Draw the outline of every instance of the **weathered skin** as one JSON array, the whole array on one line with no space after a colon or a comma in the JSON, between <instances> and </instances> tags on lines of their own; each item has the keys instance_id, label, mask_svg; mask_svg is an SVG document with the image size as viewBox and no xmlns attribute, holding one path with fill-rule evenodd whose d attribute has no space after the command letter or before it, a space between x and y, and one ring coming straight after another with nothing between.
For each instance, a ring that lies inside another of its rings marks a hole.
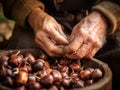
<instances>
[{"instance_id":1,"label":"weathered skin","mask_svg":"<svg viewBox=\"0 0 120 90\"><path fill-rule=\"evenodd\" d=\"M60 24L52 17L43 11L39 8L36 8L31 14L28 19L28 20L34 31L35 35L35 40L41 48L45 50L46 51L48 55L53 56L58 56L63 55L64 51L63 53L63 49L62 46L66 44L68 44L67 36L64 34ZM33 20L35 21L32 21Z\"/></svg>"},{"instance_id":2,"label":"weathered skin","mask_svg":"<svg viewBox=\"0 0 120 90\"><path fill-rule=\"evenodd\" d=\"M106 32L106 28L107 26L106 22L99 12L94 11L94 12L90 14L90 15L86 17L81 21L73 28L72 33L69 38L70 43L69 45L65 47L65 51L67 54L65 55L69 58L77 59L85 57L89 57L89 58L93 57L96 53L103 45L105 41Z\"/></svg>"}]
</instances>

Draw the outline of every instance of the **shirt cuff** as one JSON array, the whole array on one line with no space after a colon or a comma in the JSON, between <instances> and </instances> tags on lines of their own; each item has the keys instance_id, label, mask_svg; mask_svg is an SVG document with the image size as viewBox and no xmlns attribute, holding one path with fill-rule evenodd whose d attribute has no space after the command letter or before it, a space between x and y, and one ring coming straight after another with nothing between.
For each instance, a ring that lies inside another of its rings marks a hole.
<instances>
[{"instance_id":1,"label":"shirt cuff","mask_svg":"<svg viewBox=\"0 0 120 90\"><path fill-rule=\"evenodd\" d=\"M110 21L110 27L108 27L109 29L108 34L113 34L120 26L120 6L114 3L108 1L104 1L99 4L93 7L92 6L92 10L96 10L102 13L108 21L109 23Z\"/></svg>"},{"instance_id":2,"label":"shirt cuff","mask_svg":"<svg viewBox=\"0 0 120 90\"><path fill-rule=\"evenodd\" d=\"M44 10L44 4L41 2L37 0L17 0L15 5L13 7L12 11L12 15L11 15L13 20L15 20L15 22L21 26L25 26L27 17L35 7L39 7Z\"/></svg>"}]
</instances>

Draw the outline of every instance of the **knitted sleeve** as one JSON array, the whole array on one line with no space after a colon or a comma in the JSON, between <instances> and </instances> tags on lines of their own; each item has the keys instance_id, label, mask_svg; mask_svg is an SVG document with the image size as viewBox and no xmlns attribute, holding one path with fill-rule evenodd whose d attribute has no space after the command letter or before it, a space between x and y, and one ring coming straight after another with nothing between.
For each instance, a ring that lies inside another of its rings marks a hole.
<instances>
[{"instance_id":1,"label":"knitted sleeve","mask_svg":"<svg viewBox=\"0 0 120 90\"><path fill-rule=\"evenodd\" d=\"M26 19L29 14L35 7L39 7L44 10L44 4L38 0L0 0L2 1L3 9L4 13L6 17L13 20L19 24L19 25L24 26L26 21Z\"/></svg>"},{"instance_id":2,"label":"knitted sleeve","mask_svg":"<svg viewBox=\"0 0 120 90\"><path fill-rule=\"evenodd\" d=\"M104 1L92 7L93 10L97 10L103 14L110 23L109 28L108 26L109 29L108 34L112 34L113 33L119 28L120 28L120 6L112 2L106 1Z\"/></svg>"}]
</instances>

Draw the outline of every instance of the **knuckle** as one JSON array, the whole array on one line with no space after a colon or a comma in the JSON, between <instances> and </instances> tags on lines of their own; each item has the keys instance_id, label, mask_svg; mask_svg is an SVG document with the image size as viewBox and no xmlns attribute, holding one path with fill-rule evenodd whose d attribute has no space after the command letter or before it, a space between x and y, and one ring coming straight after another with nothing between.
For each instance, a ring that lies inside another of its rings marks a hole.
<instances>
[{"instance_id":1,"label":"knuckle","mask_svg":"<svg viewBox=\"0 0 120 90\"><path fill-rule=\"evenodd\" d=\"M38 31L35 35L36 38L40 38L41 37L41 33L39 32Z\"/></svg>"},{"instance_id":2,"label":"knuckle","mask_svg":"<svg viewBox=\"0 0 120 90\"><path fill-rule=\"evenodd\" d=\"M101 48L103 46L102 42L98 41L97 40L94 44L94 47L99 48Z\"/></svg>"},{"instance_id":3,"label":"knuckle","mask_svg":"<svg viewBox=\"0 0 120 90\"><path fill-rule=\"evenodd\" d=\"M69 48L70 52L75 52L76 50L74 46L70 46Z\"/></svg>"},{"instance_id":4,"label":"knuckle","mask_svg":"<svg viewBox=\"0 0 120 90\"><path fill-rule=\"evenodd\" d=\"M93 56L94 55L90 54L85 57L87 58L92 58Z\"/></svg>"},{"instance_id":5,"label":"knuckle","mask_svg":"<svg viewBox=\"0 0 120 90\"><path fill-rule=\"evenodd\" d=\"M54 36L54 40L58 40L60 38L58 36Z\"/></svg>"},{"instance_id":6,"label":"knuckle","mask_svg":"<svg viewBox=\"0 0 120 90\"><path fill-rule=\"evenodd\" d=\"M52 47L48 47L49 52L53 53L54 52L56 51L54 47L50 46Z\"/></svg>"},{"instance_id":7,"label":"knuckle","mask_svg":"<svg viewBox=\"0 0 120 90\"><path fill-rule=\"evenodd\" d=\"M76 58L82 58L83 55L79 53L77 53L76 56Z\"/></svg>"},{"instance_id":8,"label":"knuckle","mask_svg":"<svg viewBox=\"0 0 120 90\"><path fill-rule=\"evenodd\" d=\"M54 52L56 50L52 47L48 47L49 52Z\"/></svg>"},{"instance_id":9,"label":"knuckle","mask_svg":"<svg viewBox=\"0 0 120 90\"><path fill-rule=\"evenodd\" d=\"M50 58L51 57L54 57L56 55L52 53L49 53Z\"/></svg>"}]
</instances>

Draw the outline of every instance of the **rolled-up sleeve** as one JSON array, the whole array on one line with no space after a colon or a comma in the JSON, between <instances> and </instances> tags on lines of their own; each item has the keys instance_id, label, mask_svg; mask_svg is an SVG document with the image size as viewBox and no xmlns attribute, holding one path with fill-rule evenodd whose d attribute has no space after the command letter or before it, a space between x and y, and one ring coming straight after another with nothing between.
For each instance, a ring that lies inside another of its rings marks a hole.
<instances>
[{"instance_id":1,"label":"rolled-up sleeve","mask_svg":"<svg viewBox=\"0 0 120 90\"><path fill-rule=\"evenodd\" d=\"M113 33L119 28L120 28L120 6L112 2L108 1L104 1L92 7L93 10L97 10L101 12L106 18L110 23L109 27L110 26L108 33L108 34L112 34Z\"/></svg>"},{"instance_id":2,"label":"rolled-up sleeve","mask_svg":"<svg viewBox=\"0 0 120 90\"><path fill-rule=\"evenodd\" d=\"M1 0L3 6L3 10L6 17L12 20L13 20L21 26L24 26L26 21L26 19L30 12L36 7L41 7L39 8L44 9L44 5L41 1L37 0Z\"/></svg>"}]
</instances>

